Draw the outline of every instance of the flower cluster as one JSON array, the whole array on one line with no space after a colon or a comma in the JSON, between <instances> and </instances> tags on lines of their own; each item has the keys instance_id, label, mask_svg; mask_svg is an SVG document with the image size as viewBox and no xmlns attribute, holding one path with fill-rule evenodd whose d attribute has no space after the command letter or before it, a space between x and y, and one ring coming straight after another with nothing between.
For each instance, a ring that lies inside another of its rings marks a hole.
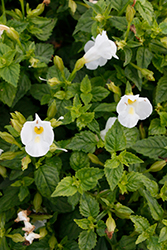
<instances>
[{"instance_id":1,"label":"flower cluster","mask_svg":"<svg viewBox=\"0 0 167 250\"><path fill-rule=\"evenodd\" d=\"M113 57L117 59L118 59L118 56L116 54L117 50L117 46L116 45L113 41L109 40L106 34L106 31L102 31L102 34L98 34L96 38L97 39L92 38L93 40L92 42L91 40L86 43L84 47L85 55L83 56L85 60L85 65L88 69L93 70L94 70L99 66L104 66L107 62L107 60L109 60Z\"/></svg>"},{"instance_id":2,"label":"flower cluster","mask_svg":"<svg viewBox=\"0 0 167 250\"><path fill-rule=\"evenodd\" d=\"M24 237L26 242L27 242L28 245L32 244L33 240L35 239L39 239L41 236L40 235L33 232L35 228L35 226L30 223L30 219L27 215L27 210L24 210L20 211L17 215L18 217L13 221L18 222L23 221L24 223L24 228L23 226L22 230L25 231Z\"/></svg>"}]
</instances>

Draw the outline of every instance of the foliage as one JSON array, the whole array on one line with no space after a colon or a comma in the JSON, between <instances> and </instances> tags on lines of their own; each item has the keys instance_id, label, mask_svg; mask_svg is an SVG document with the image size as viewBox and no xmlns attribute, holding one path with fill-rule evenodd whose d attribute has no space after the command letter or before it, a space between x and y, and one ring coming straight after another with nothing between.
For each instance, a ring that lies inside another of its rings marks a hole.
<instances>
[{"instance_id":1,"label":"foliage","mask_svg":"<svg viewBox=\"0 0 167 250\"><path fill-rule=\"evenodd\" d=\"M96 4L91 1L59 0L27 2L20 0L16 3L2 0L0 23L0 33L2 25L9 27L1 33L0 44L0 147L3 151L0 156L0 250L28 250L41 249L88 250L95 249L132 250L136 249L163 250L167 249L167 215L166 211L167 189L167 169L166 165L167 157L167 70L167 0L145 0L99 0ZM108 118L117 116L117 105L123 95L133 94L149 99L153 107L152 115L144 120L140 120L134 128L123 127L117 119L107 132L103 141L99 132L104 129ZM25 122L33 122L35 112L45 121L50 122L54 130L54 141L46 155L38 158L28 155L20 137L20 133ZM92 37L96 38L104 29L107 33L108 38L115 42L119 59L113 58L103 66L93 70L86 69L83 53L84 46ZM36 225L43 220L42 226L36 226L35 232L41 235L40 240L34 240L32 244L27 243L23 230L23 222L14 222L19 210L27 210L32 223Z\"/></svg>"}]
</instances>

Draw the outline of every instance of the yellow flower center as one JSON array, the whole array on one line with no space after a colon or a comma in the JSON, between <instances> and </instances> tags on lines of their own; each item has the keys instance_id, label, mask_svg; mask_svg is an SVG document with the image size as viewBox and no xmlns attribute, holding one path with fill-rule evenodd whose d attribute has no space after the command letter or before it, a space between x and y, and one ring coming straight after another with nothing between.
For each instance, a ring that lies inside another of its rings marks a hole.
<instances>
[{"instance_id":1,"label":"yellow flower center","mask_svg":"<svg viewBox=\"0 0 167 250\"><path fill-rule=\"evenodd\" d=\"M40 134L44 131L43 127L39 127L38 129L38 127L34 127L34 131L36 134Z\"/></svg>"},{"instance_id":2,"label":"yellow flower center","mask_svg":"<svg viewBox=\"0 0 167 250\"><path fill-rule=\"evenodd\" d=\"M129 112L129 114L133 115L134 114L134 110L133 107L130 107Z\"/></svg>"},{"instance_id":3,"label":"yellow flower center","mask_svg":"<svg viewBox=\"0 0 167 250\"><path fill-rule=\"evenodd\" d=\"M128 99L128 104L131 105L136 102L136 100L132 101L133 100Z\"/></svg>"}]
</instances>

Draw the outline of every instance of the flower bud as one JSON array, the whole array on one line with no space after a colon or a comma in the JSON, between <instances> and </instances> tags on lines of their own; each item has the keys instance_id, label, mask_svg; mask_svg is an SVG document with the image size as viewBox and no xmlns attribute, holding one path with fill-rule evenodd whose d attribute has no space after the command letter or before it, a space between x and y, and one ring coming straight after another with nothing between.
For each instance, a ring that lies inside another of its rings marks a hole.
<instances>
[{"instance_id":1,"label":"flower bud","mask_svg":"<svg viewBox=\"0 0 167 250\"><path fill-rule=\"evenodd\" d=\"M160 160L162 161L157 161L151 165L151 167L146 171L151 172L157 172L161 170L166 164L166 161L164 160Z\"/></svg>"},{"instance_id":2,"label":"flower bud","mask_svg":"<svg viewBox=\"0 0 167 250\"><path fill-rule=\"evenodd\" d=\"M108 89L119 96L121 96L121 89L117 86L114 84L115 83L111 81L109 84L107 84Z\"/></svg>"},{"instance_id":3,"label":"flower bud","mask_svg":"<svg viewBox=\"0 0 167 250\"><path fill-rule=\"evenodd\" d=\"M13 39L19 41L19 36L18 32L13 28L11 27L7 30L6 31L7 36L13 40Z\"/></svg>"},{"instance_id":4,"label":"flower bud","mask_svg":"<svg viewBox=\"0 0 167 250\"><path fill-rule=\"evenodd\" d=\"M19 148L20 146L20 144L15 140L13 136L6 132L0 132L0 137L5 141L11 144L14 144L18 146Z\"/></svg>"},{"instance_id":5,"label":"flower bud","mask_svg":"<svg viewBox=\"0 0 167 250\"><path fill-rule=\"evenodd\" d=\"M115 221L114 220L111 216L111 214L106 221L106 224L108 232L114 232L114 231L116 227Z\"/></svg>"},{"instance_id":6,"label":"flower bud","mask_svg":"<svg viewBox=\"0 0 167 250\"><path fill-rule=\"evenodd\" d=\"M28 165L31 161L31 157L30 159L29 155L28 155L21 160L22 164L22 169L23 171L28 168Z\"/></svg>"},{"instance_id":7,"label":"flower bud","mask_svg":"<svg viewBox=\"0 0 167 250\"><path fill-rule=\"evenodd\" d=\"M55 77L52 78L48 80L48 84L52 87L60 83L62 83Z\"/></svg>"},{"instance_id":8,"label":"flower bud","mask_svg":"<svg viewBox=\"0 0 167 250\"><path fill-rule=\"evenodd\" d=\"M26 121L25 117L19 112L17 111L15 111L16 116L20 123L23 125Z\"/></svg>"},{"instance_id":9,"label":"flower bud","mask_svg":"<svg viewBox=\"0 0 167 250\"><path fill-rule=\"evenodd\" d=\"M151 81L155 81L155 77L154 79L153 75L155 73L147 69L143 69L141 68L140 70L142 74L147 80Z\"/></svg>"},{"instance_id":10,"label":"flower bud","mask_svg":"<svg viewBox=\"0 0 167 250\"><path fill-rule=\"evenodd\" d=\"M135 13L135 8L134 10L133 6L128 5L126 11L126 18L129 24L130 23L131 23L134 17Z\"/></svg>"},{"instance_id":11,"label":"flower bud","mask_svg":"<svg viewBox=\"0 0 167 250\"><path fill-rule=\"evenodd\" d=\"M32 67L36 68L37 66L37 62L38 64L39 60L32 57L31 57L29 61L31 65L28 67Z\"/></svg>"},{"instance_id":12,"label":"flower bud","mask_svg":"<svg viewBox=\"0 0 167 250\"><path fill-rule=\"evenodd\" d=\"M29 9L29 4L26 6L28 6L27 9L27 15L30 16L38 16L43 13L43 12L45 8L45 4L43 3L42 3L38 5L36 9L32 9L34 10Z\"/></svg>"},{"instance_id":13,"label":"flower bud","mask_svg":"<svg viewBox=\"0 0 167 250\"><path fill-rule=\"evenodd\" d=\"M88 153L88 156L92 163L97 164L103 166L105 165L99 160L97 156L91 153Z\"/></svg>"},{"instance_id":14,"label":"flower bud","mask_svg":"<svg viewBox=\"0 0 167 250\"><path fill-rule=\"evenodd\" d=\"M123 48L127 45L126 41L122 40L120 41L116 41L116 44L118 48L118 50L122 49L123 51Z\"/></svg>"},{"instance_id":15,"label":"flower bud","mask_svg":"<svg viewBox=\"0 0 167 250\"><path fill-rule=\"evenodd\" d=\"M4 166L0 166L0 175L4 178L5 178L7 177L7 173L6 175L7 171L6 168Z\"/></svg>"},{"instance_id":16,"label":"flower bud","mask_svg":"<svg viewBox=\"0 0 167 250\"><path fill-rule=\"evenodd\" d=\"M76 71L74 72L81 70L79 69L83 68L84 65L86 61L84 57L83 57L79 59L78 59L75 65L74 71Z\"/></svg>"},{"instance_id":17,"label":"flower bud","mask_svg":"<svg viewBox=\"0 0 167 250\"><path fill-rule=\"evenodd\" d=\"M22 126L19 122L18 120L12 119L11 118L11 123L15 130L20 133L22 128Z\"/></svg>"},{"instance_id":18,"label":"flower bud","mask_svg":"<svg viewBox=\"0 0 167 250\"><path fill-rule=\"evenodd\" d=\"M57 120L54 118L53 117L50 121L52 127L54 128L60 126L62 123L62 121Z\"/></svg>"},{"instance_id":19,"label":"flower bud","mask_svg":"<svg viewBox=\"0 0 167 250\"><path fill-rule=\"evenodd\" d=\"M54 65L61 71L65 70L64 69L64 65L63 61L59 56L55 56L54 59Z\"/></svg>"},{"instance_id":20,"label":"flower bud","mask_svg":"<svg viewBox=\"0 0 167 250\"><path fill-rule=\"evenodd\" d=\"M56 106L56 100L54 99L49 107L47 111L47 116L49 119L53 118L56 114L57 111Z\"/></svg>"},{"instance_id":21,"label":"flower bud","mask_svg":"<svg viewBox=\"0 0 167 250\"><path fill-rule=\"evenodd\" d=\"M96 21L101 22L104 20L104 15L103 17L100 13L96 15L95 18Z\"/></svg>"},{"instance_id":22,"label":"flower bud","mask_svg":"<svg viewBox=\"0 0 167 250\"><path fill-rule=\"evenodd\" d=\"M39 192L37 192L34 197L33 202L34 208L36 211L37 214L40 209L42 202L42 197Z\"/></svg>"},{"instance_id":23,"label":"flower bud","mask_svg":"<svg viewBox=\"0 0 167 250\"><path fill-rule=\"evenodd\" d=\"M74 0L69 0L69 1L68 5L71 10L71 11L74 16L75 10L76 12L77 5Z\"/></svg>"}]
</instances>

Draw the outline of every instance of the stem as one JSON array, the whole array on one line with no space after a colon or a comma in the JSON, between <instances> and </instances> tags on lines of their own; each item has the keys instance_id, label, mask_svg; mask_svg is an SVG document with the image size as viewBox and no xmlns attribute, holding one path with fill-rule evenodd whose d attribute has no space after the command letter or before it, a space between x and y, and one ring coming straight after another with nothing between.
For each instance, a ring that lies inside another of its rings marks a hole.
<instances>
[{"instance_id":1,"label":"stem","mask_svg":"<svg viewBox=\"0 0 167 250\"><path fill-rule=\"evenodd\" d=\"M86 4L79 1L75 1L77 2L75 3L83 6L89 9L90 7L90 6Z\"/></svg>"},{"instance_id":2,"label":"stem","mask_svg":"<svg viewBox=\"0 0 167 250\"><path fill-rule=\"evenodd\" d=\"M126 35L124 41L126 42L127 39L129 34L131 23L129 21L128 24Z\"/></svg>"},{"instance_id":3,"label":"stem","mask_svg":"<svg viewBox=\"0 0 167 250\"><path fill-rule=\"evenodd\" d=\"M1 0L2 6L3 18L3 22L6 23L6 18L5 7L4 0Z\"/></svg>"},{"instance_id":4,"label":"stem","mask_svg":"<svg viewBox=\"0 0 167 250\"><path fill-rule=\"evenodd\" d=\"M139 70L141 70L141 68L131 62L130 64L135 68Z\"/></svg>"},{"instance_id":5,"label":"stem","mask_svg":"<svg viewBox=\"0 0 167 250\"><path fill-rule=\"evenodd\" d=\"M124 12L127 7L132 1L133 0L129 0L121 10L118 14L118 16L121 16Z\"/></svg>"},{"instance_id":6,"label":"stem","mask_svg":"<svg viewBox=\"0 0 167 250\"><path fill-rule=\"evenodd\" d=\"M22 12L23 16L23 21L25 16L24 4L24 0L19 0L21 5Z\"/></svg>"}]
</instances>

